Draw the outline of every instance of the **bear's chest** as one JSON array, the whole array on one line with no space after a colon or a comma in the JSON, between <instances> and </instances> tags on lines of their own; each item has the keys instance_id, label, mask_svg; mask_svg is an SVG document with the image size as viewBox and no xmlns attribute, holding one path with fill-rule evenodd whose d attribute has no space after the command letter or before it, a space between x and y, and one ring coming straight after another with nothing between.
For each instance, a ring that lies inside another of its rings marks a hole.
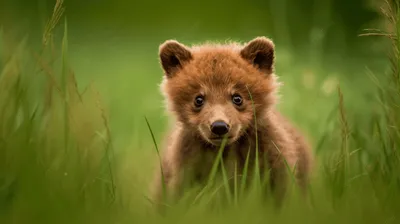
<instances>
[{"instance_id":1,"label":"bear's chest","mask_svg":"<svg viewBox=\"0 0 400 224\"><path fill-rule=\"evenodd\" d=\"M191 157L190 161L187 161L185 171L194 178L194 181L198 182L203 183L208 180L211 175L215 174L214 179L217 180L222 180L222 178L230 180L234 180L239 176L243 176L246 169L246 160L248 157L247 170L246 175L250 174L254 167L255 157L254 159L255 150L249 150L249 147L244 148L243 145L233 145L223 150L219 156L219 149L199 149L194 152ZM215 172L212 174L213 170L214 164L217 165Z\"/></svg>"}]
</instances>

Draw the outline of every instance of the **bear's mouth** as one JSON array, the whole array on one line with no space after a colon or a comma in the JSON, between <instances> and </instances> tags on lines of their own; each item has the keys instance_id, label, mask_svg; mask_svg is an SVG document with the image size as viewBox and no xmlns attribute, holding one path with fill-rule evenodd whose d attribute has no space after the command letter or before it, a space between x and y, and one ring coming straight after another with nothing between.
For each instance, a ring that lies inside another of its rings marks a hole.
<instances>
[{"instance_id":1,"label":"bear's mouth","mask_svg":"<svg viewBox=\"0 0 400 224\"><path fill-rule=\"evenodd\" d=\"M234 137L232 136L225 137L221 136L217 136L219 137L211 137L208 139L213 140L221 141L225 138L228 140L232 139Z\"/></svg>"}]
</instances>

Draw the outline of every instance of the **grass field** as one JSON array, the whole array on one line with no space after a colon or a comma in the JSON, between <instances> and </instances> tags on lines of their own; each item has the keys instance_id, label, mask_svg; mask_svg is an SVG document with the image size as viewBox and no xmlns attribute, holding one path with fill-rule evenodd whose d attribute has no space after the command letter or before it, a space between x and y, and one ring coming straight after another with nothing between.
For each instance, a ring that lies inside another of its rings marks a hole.
<instances>
[{"instance_id":1,"label":"grass field","mask_svg":"<svg viewBox=\"0 0 400 224\"><path fill-rule=\"evenodd\" d=\"M396 0L391 12L387 10L384 17L391 26L391 31L366 31L379 34L361 38L385 38L393 44L388 50L389 58L384 58L372 65L348 64L336 67L333 60L329 70L316 62L307 63L294 57L289 48L277 46L277 73L284 85L281 91L282 99L279 108L303 129L313 144L317 162L307 204L293 194L278 213L271 205L260 205L256 192L251 192L236 203L220 206L219 199L212 194L206 194L195 203L191 201L176 206L163 217L150 210L151 202L146 198L148 184L152 177L154 166L157 162L156 148L145 119L149 121L158 147L166 129L168 119L164 113L163 102L158 86L162 75L157 56L158 42L148 41L144 47L131 47L125 43L115 43L111 46L101 45L97 41L88 42L78 47L70 45L68 32L70 28L61 11L57 11L48 24L56 24L63 36L51 38L54 31L50 25L44 33L44 38L39 51L27 39L9 42L10 38L4 31L0 35L0 223L248 223L398 223L400 207L400 131L400 87L399 54L400 47L397 36L399 1ZM224 186L217 191L224 193Z\"/></svg>"}]
</instances>

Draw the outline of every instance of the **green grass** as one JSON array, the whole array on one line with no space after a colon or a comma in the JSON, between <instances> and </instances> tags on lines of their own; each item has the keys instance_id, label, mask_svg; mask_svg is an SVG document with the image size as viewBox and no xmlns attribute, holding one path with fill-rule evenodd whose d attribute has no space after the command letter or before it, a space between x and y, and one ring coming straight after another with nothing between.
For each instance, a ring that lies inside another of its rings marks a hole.
<instances>
[{"instance_id":1,"label":"green grass","mask_svg":"<svg viewBox=\"0 0 400 224\"><path fill-rule=\"evenodd\" d=\"M263 222L298 223L397 223L400 209L400 157L399 153L400 135L400 79L397 30L390 35L363 37L359 38L387 38L393 42L390 53L390 70L368 75L368 71L357 71L365 74L365 79L356 84L346 82L348 73L328 73L317 65L308 67L301 63L294 63L286 52L278 49L277 72L283 82L281 109L305 131L313 144L317 162L307 201L303 201L294 188L280 211L275 210L271 199L264 204L259 199L259 183L254 189L244 190L244 179L235 178L233 192L227 187L230 180L224 172L216 172L225 167L223 163L215 163L207 187L193 190L194 198L188 193L183 201L172 207L162 216L154 213L147 197L148 186L158 162L158 146L164 132L168 117L163 116L162 98L158 93L158 84L162 74L156 60L144 63L142 58L156 58L155 52L125 57L107 57L108 64L115 65L108 69L101 65L103 58L89 48L89 54L69 52L67 20L61 16L63 9L59 4L45 32L41 50L36 51L31 48L25 39L18 44L4 42L6 33L0 33L0 158L0 223L203 223L259 223ZM63 34L61 42L54 38L54 28L61 17ZM385 18L396 28L398 24L396 11L388 11ZM91 73L85 77L80 73ZM216 162L223 162L218 156Z\"/></svg>"}]
</instances>

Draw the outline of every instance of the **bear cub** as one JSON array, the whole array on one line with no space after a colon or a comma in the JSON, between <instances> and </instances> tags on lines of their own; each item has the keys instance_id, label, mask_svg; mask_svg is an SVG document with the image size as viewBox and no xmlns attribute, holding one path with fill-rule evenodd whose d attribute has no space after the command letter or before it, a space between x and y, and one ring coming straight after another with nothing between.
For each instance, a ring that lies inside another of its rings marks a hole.
<instances>
[{"instance_id":1,"label":"bear cub","mask_svg":"<svg viewBox=\"0 0 400 224\"><path fill-rule=\"evenodd\" d=\"M164 74L160 87L166 103L166 109L173 121L165 142L165 146L161 156L161 163L163 171L163 178L159 166L156 170L155 178L152 184L152 198L156 204L161 203L163 193L162 180L164 180L168 196L177 199L181 196L187 186L196 182L205 184L224 137L226 141L222 156L227 175L230 179L235 173L240 175L245 166L246 158L249 158L249 173L255 162L257 149L259 159L258 163L262 177L268 177L271 189L275 192L278 199L282 200L291 178L289 171L294 171L294 175L298 185L305 192L309 177L312 162L311 149L303 136L275 107L278 100L277 94L280 84L274 71L275 53L274 43L267 37L257 37L243 45L236 43L217 44L210 43L189 47L174 40L168 40L159 46L159 59Z\"/></svg>"}]
</instances>

